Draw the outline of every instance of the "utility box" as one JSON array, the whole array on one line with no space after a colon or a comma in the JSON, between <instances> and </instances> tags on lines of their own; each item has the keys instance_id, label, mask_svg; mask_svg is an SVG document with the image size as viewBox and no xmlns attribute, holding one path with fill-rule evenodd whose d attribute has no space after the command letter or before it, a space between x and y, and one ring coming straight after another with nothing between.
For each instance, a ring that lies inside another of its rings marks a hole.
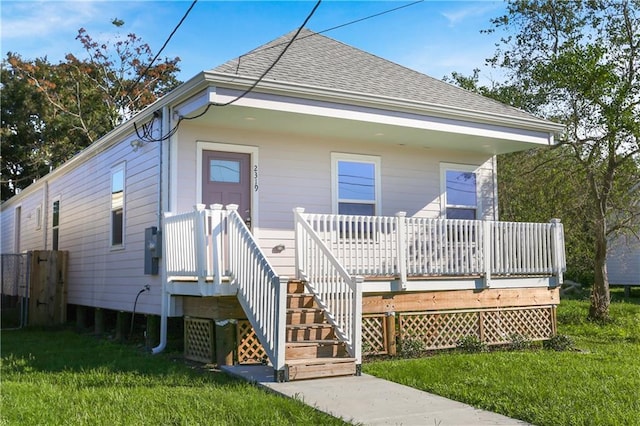
<instances>
[{"instance_id":1,"label":"utility box","mask_svg":"<svg viewBox=\"0 0 640 426\"><path fill-rule=\"evenodd\" d=\"M161 233L157 227L150 227L145 229L145 251L144 274L149 275L158 275L159 271L159 261L162 252L161 241L162 243Z\"/></svg>"}]
</instances>

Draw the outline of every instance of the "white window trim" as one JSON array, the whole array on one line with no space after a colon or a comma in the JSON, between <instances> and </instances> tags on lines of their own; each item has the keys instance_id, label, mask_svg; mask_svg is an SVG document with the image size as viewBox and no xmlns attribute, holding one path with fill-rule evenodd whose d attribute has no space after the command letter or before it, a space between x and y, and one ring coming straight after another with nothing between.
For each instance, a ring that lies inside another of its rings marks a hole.
<instances>
[{"instance_id":1,"label":"white window trim","mask_svg":"<svg viewBox=\"0 0 640 426\"><path fill-rule=\"evenodd\" d=\"M357 203L370 204L369 202L364 203L360 200L339 199L338 182L338 161L347 161L374 164L374 190L375 198L374 203L375 209L375 213L378 217L382 212L381 199L381 158L378 156L332 152L331 155L331 180L332 202L332 210L333 214L338 214L338 206L340 201Z\"/></svg>"},{"instance_id":2,"label":"white window trim","mask_svg":"<svg viewBox=\"0 0 640 426\"><path fill-rule=\"evenodd\" d=\"M61 216L60 212L61 196L57 195L50 200L51 214L50 213L51 235L51 249L54 250L54 230L58 230L58 246L57 250L60 250L60 226L61 222L60 220ZM58 225L54 227L54 205L57 201L58 205Z\"/></svg>"},{"instance_id":3,"label":"white window trim","mask_svg":"<svg viewBox=\"0 0 640 426\"><path fill-rule=\"evenodd\" d=\"M17 204L14 208L14 213L13 222L14 226L13 228L14 232L13 239L13 253L20 253L22 236L22 204Z\"/></svg>"},{"instance_id":4,"label":"white window trim","mask_svg":"<svg viewBox=\"0 0 640 426\"><path fill-rule=\"evenodd\" d=\"M43 218L42 211L43 213L42 204L38 204L40 205L37 205L34 212L35 218L35 229L37 230L41 230L43 221Z\"/></svg>"},{"instance_id":5,"label":"white window trim","mask_svg":"<svg viewBox=\"0 0 640 426\"><path fill-rule=\"evenodd\" d=\"M126 235L126 197L127 189L126 180L127 176L126 169L126 160L113 165L110 172L109 189L109 229L108 234L110 250L121 250L125 249ZM113 213L114 209L112 203L113 179L113 175L121 170L123 174L123 188L122 211L122 240L121 244L113 244Z\"/></svg>"},{"instance_id":6,"label":"white window trim","mask_svg":"<svg viewBox=\"0 0 640 426\"><path fill-rule=\"evenodd\" d=\"M475 219L477 220L481 218L482 204L482 199L480 191L480 176L479 171L480 165L449 163L440 163L440 196L441 218L447 218L446 211L447 207L469 208L472 206L454 205L448 206L447 201L446 172L449 171L471 172L476 175L476 197L477 205L475 206L476 212Z\"/></svg>"},{"instance_id":7,"label":"white window trim","mask_svg":"<svg viewBox=\"0 0 640 426\"><path fill-rule=\"evenodd\" d=\"M254 237L258 238L259 232L259 205L258 201L260 180L259 157L259 149L257 146L239 145L216 142L200 141L199 139L196 144L197 147L196 152L196 199L198 204L202 204L202 169L203 151L214 151L246 154L250 154L250 164L251 194L251 204L250 208L251 214L251 222L252 226L251 231Z\"/></svg>"}]
</instances>

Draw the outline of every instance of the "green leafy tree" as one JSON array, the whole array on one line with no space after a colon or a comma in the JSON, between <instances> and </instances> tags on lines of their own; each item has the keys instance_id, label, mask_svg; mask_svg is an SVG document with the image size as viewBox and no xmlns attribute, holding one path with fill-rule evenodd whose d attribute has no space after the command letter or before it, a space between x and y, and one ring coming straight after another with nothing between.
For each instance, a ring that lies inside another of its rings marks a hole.
<instances>
[{"instance_id":1,"label":"green leafy tree","mask_svg":"<svg viewBox=\"0 0 640 426\"><path fill-rule=\"evenodd\" d=\"M524 222L545 222L552 218L562 218L566 246L567 268L566 277L588 285L593 283L593 266L594 250L593 231L586 211L588 203L587 193L583 190L585 178L570 151L562 145L556 147L547 147L512 153L497 156L499 213L502 220ZM535 96L529 96L514 85L494 82L490 87L479 84L480 70L476 68L470 77L455 72L444 80L469 90L524 110L537 110L539 103Z\"/></svg>"},{"instance_id":2,"label":"green leafy tree","mask_svg":"<svg viewBox=\"0 0 640 426\"><path fill-rule=\"evenodd\" d=\"M593 265L594 277L589 314L592 319L605 320L609 317L610 294L606 266L607 241L615 234L623 231L638 232L640 170L639 166L640 146L640 2L636 0L597 0L564 2L519 0L509 2L506 15L492 20L493 30L506 29L507 33L490 63L508 70L508 85L518 91L529 103L528 110L563 123L567 126L554 159L560 163L547 163L550 169L568 167L564 175L577 179L579 190L570 201L583 212L593 238Z\"/></svg>"},{"instance_id":3,"label":"green leafy tree","mask_svg":"<svg viewBox=\"0 0 640 426\"><path fill-rule=\"evenodd\" d=\"M68 53L63 61L54 65L45 58L25 61L20 55L10 52L2 64L2 173L2 200L6 199L50 170L60 165L125 120L180 84L176 77L180 58L166 59L153 64L152 48L133 33L102 43L95 41L84 29L80 29L76 38L82 45L86 55L82 60ZM115 19L111 23L118 28L124 25L123 21Z\"/></svg>"},{"instance_id":4,"label":"green leafy tree","mask_svg":"<svg viewBox=\"0 0 640 426\"><path fill-rule=\"evenodd\" d=\"M0 129L1 148L0 149L2 184L1 188L3 201L13 195L13 189L27 186L35 179L49 172L49 166L46 139L47 128L41 118L51 113L41 93L16 73L3 66L0 70L0 78L2 85L0 92L0 117L2 125Z\"/></svg>"}]
</instances>

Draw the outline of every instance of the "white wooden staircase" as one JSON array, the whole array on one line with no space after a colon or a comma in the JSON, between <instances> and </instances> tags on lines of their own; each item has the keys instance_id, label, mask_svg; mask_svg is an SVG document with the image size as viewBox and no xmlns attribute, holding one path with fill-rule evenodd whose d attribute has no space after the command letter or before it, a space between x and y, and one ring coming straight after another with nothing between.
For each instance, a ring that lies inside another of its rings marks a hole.
<instances>
[{"instance_id":1,"label":"white wooden staircase","mask_svg":"<svg viewBox=\"0 0 640 426\"><path fill-rule=\"evenodd\" d=\"M344 343L337 339L334 326L327 322L324 310L319 307L313 294L307 293L303 281L293 280L288 282L287 293L286 331L285 372L288 381L338 376L359 375L360 371L355 358L349 357Z\"/></svg>"}]
</instances>

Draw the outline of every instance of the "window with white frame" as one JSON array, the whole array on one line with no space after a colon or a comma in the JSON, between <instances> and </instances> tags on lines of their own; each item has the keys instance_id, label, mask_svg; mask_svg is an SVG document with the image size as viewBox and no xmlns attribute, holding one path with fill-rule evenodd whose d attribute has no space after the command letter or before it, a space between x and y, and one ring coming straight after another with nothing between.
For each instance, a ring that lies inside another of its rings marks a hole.
<instances>
[{"instance_id":1,"label":"window with white frame","mask_svg":"<svg viewBox=\"0 0 640 426\"><path fill-rule=\"evenodd\" d=\"M37 205L35 211L35 228L36 230L40 230L42 226L42 205Z\"/></svg>"},{"instance_id":2,"label":"window with white frame","mask_svg":"<svg viewBox=\"0 0 640 426\"><path fill-rule=\"evenodd\" d=\"M335 213L347 215L362 215L373 216L378 214L380 210L380 158L373 156L333 153L332 158L333 209Z\"/></svg>"},{"instance_id":3,"label":"window with white frame","mask_svg":"<svg viewBox=\"0 0 640 426\"><path fill-rule=\"evenodd\" d=\"M59 250L59 235L60 213L60 200L55 200L52 205L52 250Z\"/></svg>"},{"instance_id":4,"label":"window with white frame","mask_svg":"<svg viewBox=\"0 0 640 426\"><path fill-rule=\"evenodd\" d=\"M472 166L449 164L441 164L441 191L442 195L443 215L448 219L478 219L478 195L477 186L478 182L476 170L478 166Z\"/></svg>"},{"instance_id":5,"label":"window with white frame","mask_svg":"<svg viewBox=\"0 0 640 426\"><path fill-rule=\"evenodd\" d=\"M111 224L111 247L122 247L124 243L124 218L125 196L125 163L122 163L112 168L111 175L111 216L110 220Z\"/></svg>"}]
</instances>

